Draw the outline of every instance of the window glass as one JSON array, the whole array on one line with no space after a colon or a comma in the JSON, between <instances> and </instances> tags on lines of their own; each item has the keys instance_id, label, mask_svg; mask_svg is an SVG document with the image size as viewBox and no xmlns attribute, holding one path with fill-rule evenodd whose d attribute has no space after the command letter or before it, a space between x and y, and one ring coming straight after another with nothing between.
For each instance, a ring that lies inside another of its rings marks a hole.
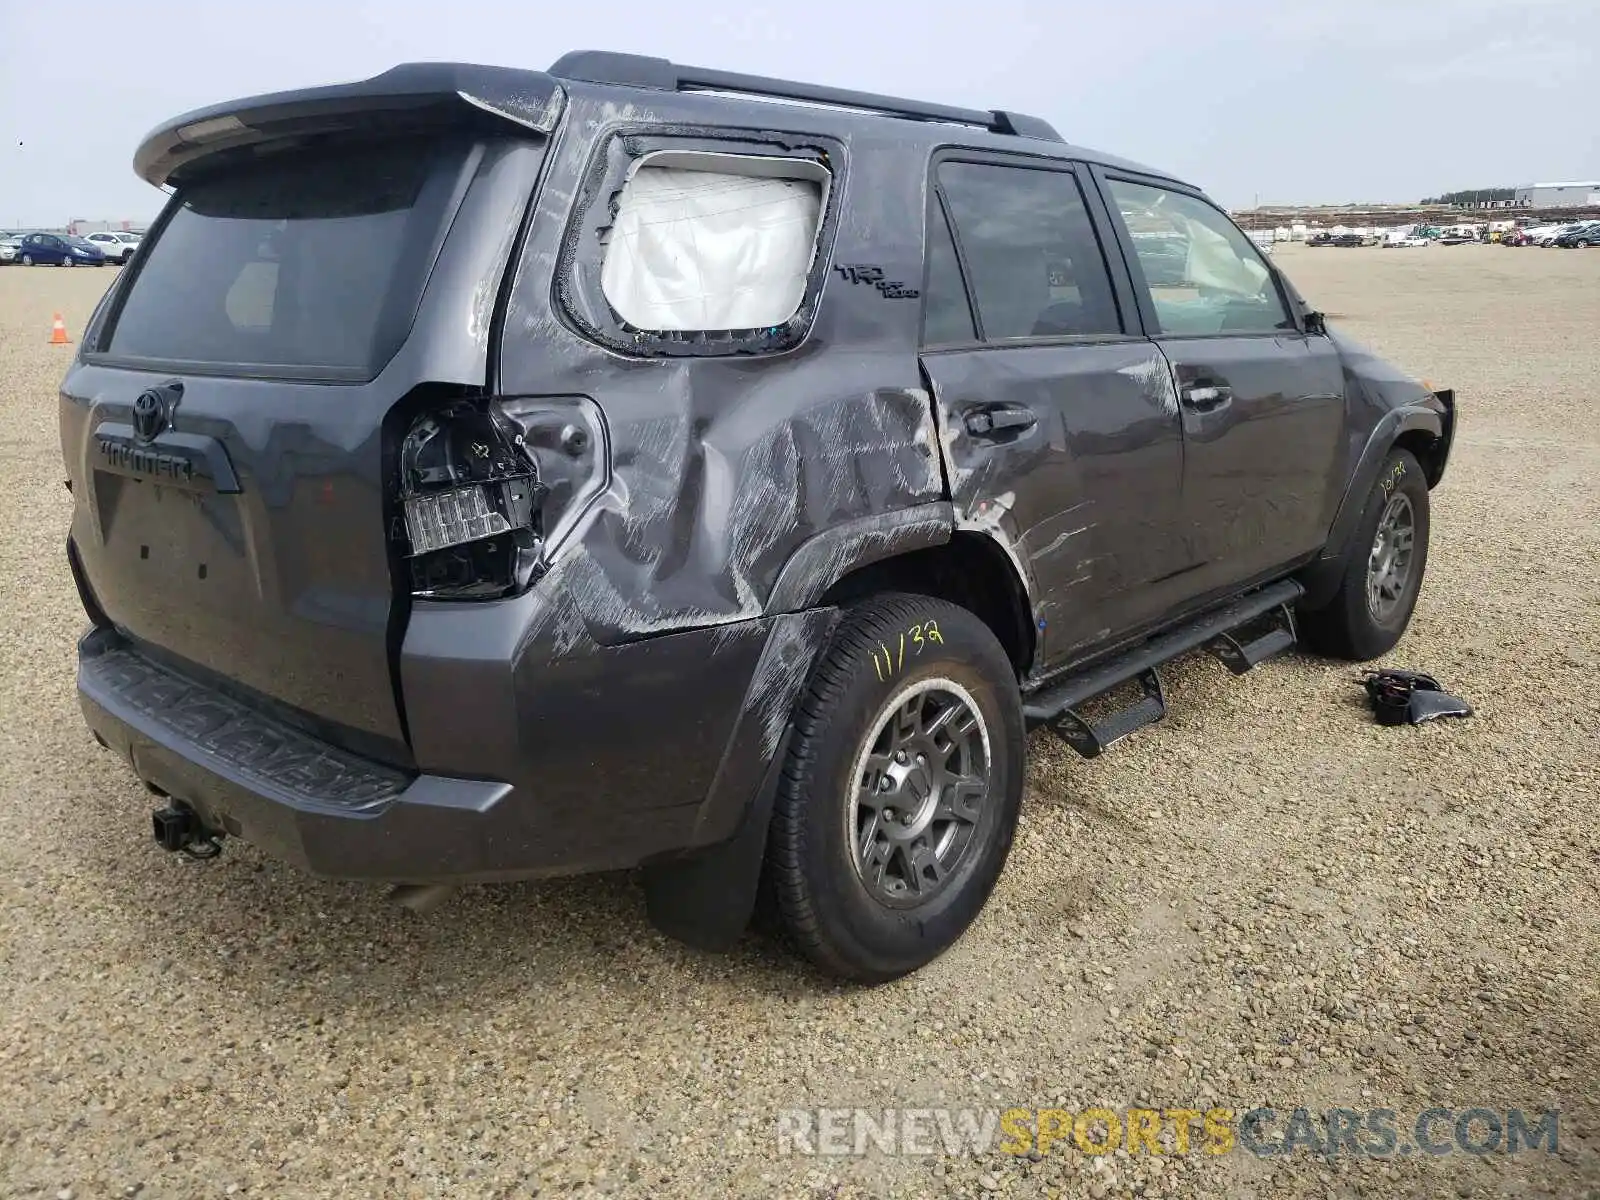
<instances>
[{"instance_id":1,"label":"window glass","mask_svg":"<svg viewBox=\"0 0 1600 1200\"><path fill-rule=\"evenodd\" d=\"M268 368L277 366L373 371L398 347L396 342L380 344L380 321L386 306L410 289L407 256L424 253L442 215L435 203L419 204L425 182L441 160L433 144L404 142L282 156L193 184L182 191L179 205L151 247L113 330L109 350L115 355Z\"/></svg>"},{"instance_id":2,"label":"window glass","mask_svg":"<svg viewBox=\"0 0 1600 1200\"><path fill-rule=\"evenodd\" d=\"M1107 269L1075 177L1068 172L947 161L939 167L939 182L954 221L984 340L1120 334L1121 326Z\"/></svg>"},{"instance_id":3,"label":"window glass","mask_svg":"<svg viewBox=\"0 0 1600 1200\"><path fill-rule=\"evenodd\" d=\"M602 290L619 318L635 328L649 332L742 330L781 325L797 312L805 294L820 222L822 189L816 181L716 170L644 165L635 171L621 190L615 222L609 231L601 277Z\"/></svg>"},{"instance_id":4,"label":"window glass","mask_svg":"<svg viewBox=\"0 0 1600 1200\"><path fill-rule=\"evenodd\" d=\"M970 342L976 338L972 314L950 231L942 210L935 206L928 227L928 276L925 294L923 341L931 345Z\"/></svg>"},{"instance_id":5,"label":"window glass","mask_svg":"<svg viewBox=\"0 0 1600 1200\"><path fill-rule=\"evenodd\" d=\"M1295 327L1259 251L1227 217L1207 203L1175 191L1111 179L1108 186L1123 217L1146 282L1162 333L1181 335L1279 331Z\"/></svg>"}]
</instances>

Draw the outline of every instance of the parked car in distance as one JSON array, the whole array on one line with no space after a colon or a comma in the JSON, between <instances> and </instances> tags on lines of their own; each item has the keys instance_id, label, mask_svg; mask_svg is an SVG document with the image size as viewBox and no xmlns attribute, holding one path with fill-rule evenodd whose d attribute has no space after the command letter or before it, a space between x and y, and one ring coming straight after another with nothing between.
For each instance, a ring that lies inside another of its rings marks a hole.
<instances>
[{"instance_id":1,"label":"parked car in distance","mask_svg":"<svg viewBox=\"0 0 1600 1200\"><path fill-rule=\"evenodd\" d=\"M1354 233L1346 233L1334 236L1330 244L1336 247L1361 247L1364 243L1361 235Z\"/></svg>"},{"instance_id":2,"label":"parked car in distance","mask_svg":"<svg viewBox=\"0 0 1600 1200\"><path fill-rule=\"evenodd\" d=\"M1568 233L1577 227L1574 223L1565 223L1546 227L1540 231L1535 239L1535 244L1542 248L1552 248L1556 243L1557 239Z\"/></svg>"},{"instance_id":3,"label":"parked car in distance","mask_svg":"<svg viewBox=\"0 0 1600 1200\"><path fill-rule=\"evenodd\" d=\"M9 264L15 261L22 238L17 236L0 237L0 264Z\"/></svg>"},{"instance_id":4,"label":"parked car in distance","mask_svg":"<svg viewBox=\"0 0 1600 1200\"><path fill-rule=\"evenodd\" d=\"M1570 227L1555 238L1552 244L1561 248L1580 248L1600 245L1600 221L1587 221Z\"/></svg>"},{"instance_id":5,"label":"parked car in distance","mask_svg":"<svg viewBox=\"0 0 1600 1200\"><path fill-rule=\"evenodd\" d=\"M43 233L33 233L23 238L17 250L16 261L25 266L49 265L66 266L104 266L107 260L101 249L88 241L74 236Z\"/></svg>"},{"instance_id":6,"label":"parked car in distance","mask_svg":"<svg viewBox=\"0 0 1600 1200\"><path fill-rule=\"evenodd\" d=\"M393 883L419 908L459 884L641 868L646 911L662 930L706 948L735 946L764 887L791 943L834 976L879 983L922 967L952 945L985 906L1011 850L1023 799L1028 730L1049 730L1086 759L1168 713L1159 667L1204 648L1237 675L1297 644L1357 662L1387 654L1406 632L1426 573L1431 492L1447 471L1456 421L1455 393L1415 379L1338 331L1204 191L1165 172L1068 144L1045 120L589 51L538 70L420 62L362 81L225 103L166 121L134 153L141 179L173 191L153 236L84 329L57 404L72 524L62 555L91 628L78 641L77 686L85 722L161 798L146 827L163 850L211 858L231 836L319 875ZM174 871L161 911L191 912L212 893ZM107 816L102 805L62 810L64 838ZM1307 787L1322 748L1307 738Z\"/></svg>"},{"instance_id":7,"label":"parked car in distance","mask_svg":"<svg viewBox=\"0 0 1600 1200\"><path fill-rule=\"evenodd\" d=\"M1420 236L1411 232L1391 233L1383 243L1383 248L1394 248L1425 247L1431 245L1432 239Z\"/></svg>"},{"instance_id":8,"label":"parked car in distance","mask_svg":"<svg viewBox=\"0 0 1600 1200\"><path fill-rule=\"evenodd\" d=\"M98 231L84 235L86 240L100 248L108 260L118 263L126 263L138 247L141 240L140 235L123 231Z\"/></svg>"}]
</instances>

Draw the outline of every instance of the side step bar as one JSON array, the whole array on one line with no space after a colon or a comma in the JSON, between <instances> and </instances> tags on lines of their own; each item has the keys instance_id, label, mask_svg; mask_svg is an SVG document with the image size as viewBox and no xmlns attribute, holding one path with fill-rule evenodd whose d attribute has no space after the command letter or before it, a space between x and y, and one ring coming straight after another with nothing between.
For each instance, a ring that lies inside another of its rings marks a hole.
<instances>
[{"instance_id":1,"label":"side step bar","mask_svg":"<svg viewBox=\"0 0 1600 1200\"><path fill-rule=\"evenodd\" d=\"M1024 715L1030 729L1047 725L1083 757L1095 757L1117 740L1166 716L1165 693L1157 666L1198 648L1205 648L1237 675L1291 648L1297 640L1291 605L1304 593L1300 583L1286 579L1213 610L1120 653L1102 663L1057 682L1024 700ZM1138 680L1142 698L1095 723L1075 711L1080 705L1132 680Z\"/></svg>"}]
</instances>

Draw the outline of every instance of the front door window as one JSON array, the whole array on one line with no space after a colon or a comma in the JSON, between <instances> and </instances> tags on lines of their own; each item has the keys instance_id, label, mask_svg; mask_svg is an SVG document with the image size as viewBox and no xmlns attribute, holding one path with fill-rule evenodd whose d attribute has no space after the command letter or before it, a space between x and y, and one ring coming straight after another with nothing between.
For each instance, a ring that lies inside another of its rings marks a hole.
<instances>
[{"instance_id":1,"label":"front door window","mask_svg":"<svg viewBox=\"0 0 1600 1200\"><path fill-rule=\"evenodd\" d=\"M1162 334L1179 336L1236 333L1268 333L1296 328L1270 271L1256 247L1223 213L1198 198L1163 188L1113 179L1108 186L1127 227Z\"/></svg>"}]
</instances>

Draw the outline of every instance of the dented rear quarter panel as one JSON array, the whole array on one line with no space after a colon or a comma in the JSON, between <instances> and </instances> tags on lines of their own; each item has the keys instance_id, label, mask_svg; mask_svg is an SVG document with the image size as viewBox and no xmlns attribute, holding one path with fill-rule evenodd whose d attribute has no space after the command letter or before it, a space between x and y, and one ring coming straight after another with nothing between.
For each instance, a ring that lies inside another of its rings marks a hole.
<instances>
[{"instance_id":1,"label":"dented rear quarter panel","mask_svg":"<svg viewBox=\"0 0 1600 1200\"><path fill-rule=\"evenodd\" d=\"M793 350L777 354L704 357L626 356L583 337L559 312L557 273L563 235L579 203L608 204L609 196L582 194L590 159L612 132L646 123L728 123L729 111L694 97L663 97L666 112L606 98L605 91L574 86L567 128L558 142L511 293L500 351L500 391L506 395L585 394L595 399L606 416L612 479L579 534L553 550L553 569L536 590L559 622L578 621L599 644L754 618L765 612L778 573L804 541L839 524L939 500L944 486L932 413L915 357L920 303L892 298L828 272L809 335ZM921 281L921 227L903 214L921 212L923 144L902 144L831 115L775 108L771 125L778 136L827 135L844 146L844 161L832 163L839 216L828 252L835 263L871 262L895 280Z\"/></svg>"},{"instance_id":2,"label":"dented rear quarter panel","mask_svg":"<svg viewBox=\"0 0 1600 1200\"><path fill-rule=\"evenodd\" d=\"M655 124L751 129L752 109L681 94L654 98L573 84L566 122L555 138L506 302L493 387L501 397L588 396L604 413L610 465L608 485L551 555L549 571L526 596L485 605L413 604L402 656L403 687L419 767L444 773L474 772L511 781L558 828L592 820L597 797L617 813L670 810L673 837L700 844L726 836L771 757L835 617L813 607L828 584L856 563L949 540L953 528L930 399L916 357L921 304L827 271L809 334L795 349L776 354L681 357L628 355L592 340L561 314L558 284L563 238L580 205L611 200L583 192L591 162L610 133ZM921 287L926 136L896 139L897 123L761 105L762 129L786 140L825 135L842 150L830 163L839 214L823 252L840 264L871 264L915 290ZM511 822L532 837L535 823Z\"/></svg>"}]
</instances>

